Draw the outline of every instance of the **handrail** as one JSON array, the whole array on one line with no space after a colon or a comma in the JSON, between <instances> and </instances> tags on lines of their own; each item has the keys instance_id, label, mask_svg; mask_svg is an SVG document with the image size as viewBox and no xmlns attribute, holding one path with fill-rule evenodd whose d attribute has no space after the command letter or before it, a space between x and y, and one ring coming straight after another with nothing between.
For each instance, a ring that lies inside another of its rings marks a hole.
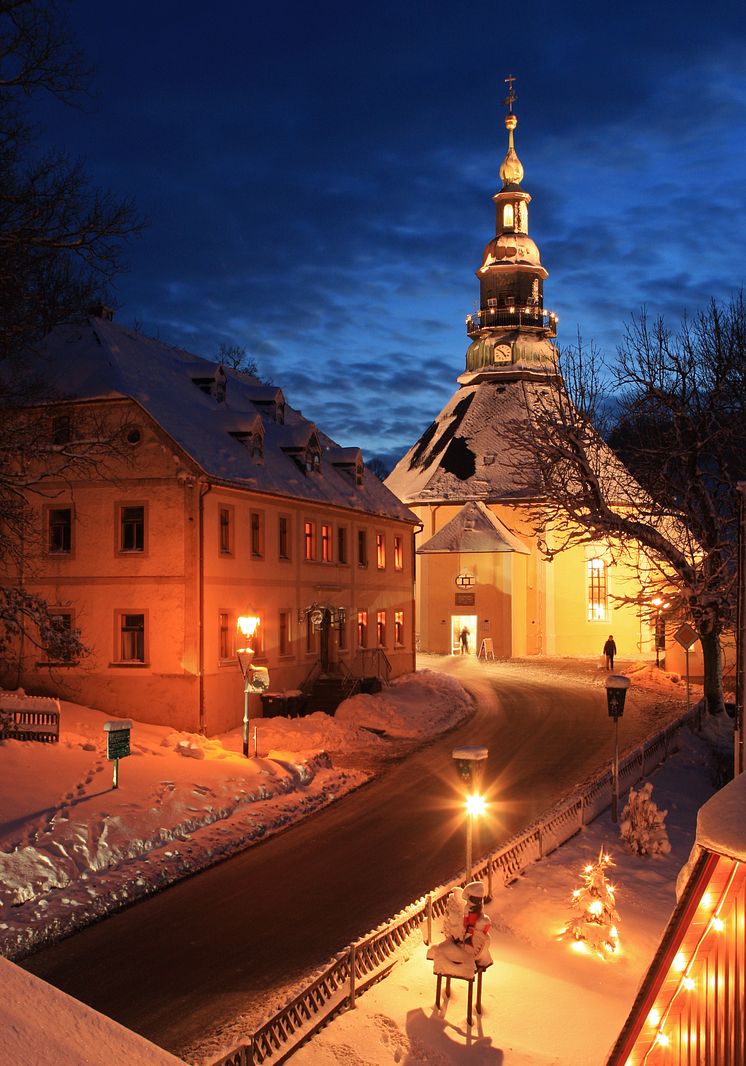
<instances>
[{"instance_id":1,"label":"handrail","mask_svg":"<svg viewBox=\"0 0 746 1066\"><path fill-rule=\"evenodd\" d=\"M432 938L433 919L445 913L447 899L453 889L472 879L487 880L489 897L493 894L495 874L499 874L504 887L514 880L529 866L540 860L572 837L611 804L612 771L605 770L593 776L558 802L540 819L507 841L495 852L480 861L461 878L437 887L333 958L301 993L272 1016L243 1044L215 1062L211 1066L278 1066L304 1042L341 1011L354 1006L355 998L387 973L395 964L398 950L417 929L424 925L423 938L427 944ZM641 745L627 750L619 761L619 791L632 786L668 757L672 738L685 725L697 718L696 712L692 708Z\"/></svg>"}]
</instances>

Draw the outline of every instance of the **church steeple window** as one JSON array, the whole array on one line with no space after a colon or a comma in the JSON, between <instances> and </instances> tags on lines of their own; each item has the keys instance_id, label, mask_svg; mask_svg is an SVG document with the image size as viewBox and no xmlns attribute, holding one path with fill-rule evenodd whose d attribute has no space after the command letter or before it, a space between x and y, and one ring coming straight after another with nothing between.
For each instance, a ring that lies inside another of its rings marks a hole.
<instances>
[{"instance_id":1,"label":"church steeple window","mask_svg":"<svg viewBox=\"0 0 746 1066\"><path fill-rule=\"evenodd\" d=\"M512 203L505 203L503 210L503 229L514 229L514 207Z\"/></svg>"}]
</instances>

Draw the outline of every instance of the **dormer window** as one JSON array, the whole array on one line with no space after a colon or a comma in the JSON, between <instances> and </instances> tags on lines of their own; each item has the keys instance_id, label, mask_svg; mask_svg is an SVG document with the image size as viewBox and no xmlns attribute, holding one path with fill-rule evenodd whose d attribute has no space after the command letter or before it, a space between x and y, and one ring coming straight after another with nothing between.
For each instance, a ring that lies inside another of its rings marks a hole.
<instances>
[{"instance_id":1,"label":"dormer window","mask_svg":"<svg viewBox=\"0 0 746 1066\"><path fill-rule=\"evenodd\" d=\"M229 433L232 438L240 442L248 450L249 454L252 458L263 458L264 451L263 444L263 433L242 430L240 431L233 431Z\"/></svg>"},{"instance_id":2,"label":"dormer window","mask_svg":"<svg viewBox=\"0 0 746 1066\"><path fill-rule=\"evenodd\" d=\"M320 449L317 441L310 441L305 453L305 469L307 473L320 471L321 457Z\"/></svg>"},{"instance_id":3,"label":"dormer window","mask_svg":"<svg viewBox=\"0 0 746 1066\"><path fill-rule=\"evenodd\" d=\"M513 229L515 224L514 207L512 203L506 203L503 208L503 229Z\"/></svg>"},{"instance_id":4,"label":"dormer window","mask_svg":"<svg viewBox=\"0 0 746 1066\"><path fill-rule=\"evenodd\" d=\"M356 464L356 486L362 486L364 477L364 463L361 461Z\"/></svg>"}]
</instances>

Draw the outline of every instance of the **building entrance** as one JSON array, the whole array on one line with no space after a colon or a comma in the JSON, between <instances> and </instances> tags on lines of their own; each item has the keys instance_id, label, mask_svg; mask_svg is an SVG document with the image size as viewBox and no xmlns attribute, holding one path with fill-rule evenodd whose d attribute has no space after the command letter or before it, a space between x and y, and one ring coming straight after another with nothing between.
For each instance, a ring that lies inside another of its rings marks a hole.
<instances>
[{"instance_id":1,"label":"building entrance","mask_svg":"<svg viewBox=\"0 0 746 1066\"><path fill-rule=\"evenodd\" d=\"M478 649L477 640L477 615L451 615L451 637L452 654L476 654Z\"/></svg>"}]
</instances>

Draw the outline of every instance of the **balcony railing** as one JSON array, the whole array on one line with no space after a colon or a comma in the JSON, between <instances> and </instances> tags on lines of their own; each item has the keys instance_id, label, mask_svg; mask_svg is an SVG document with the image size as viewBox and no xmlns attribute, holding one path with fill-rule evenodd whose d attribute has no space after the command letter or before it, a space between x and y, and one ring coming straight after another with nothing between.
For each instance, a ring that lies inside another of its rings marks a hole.
<instances>
[{"instance_id":1,"label":"balcony railing","mask_svg":"<svg viewBox=\"0 0 746 1066\"><path fill-rule=\"evenodd\" d=\"M556 314L541 308L511 306L498 308L489 307L475 312L466 317L466 333L471 337L475 336L481 330L487 328L531 328L545 330L550 337L556 336L558 318Z\"/></svg>"}]
</instances>

